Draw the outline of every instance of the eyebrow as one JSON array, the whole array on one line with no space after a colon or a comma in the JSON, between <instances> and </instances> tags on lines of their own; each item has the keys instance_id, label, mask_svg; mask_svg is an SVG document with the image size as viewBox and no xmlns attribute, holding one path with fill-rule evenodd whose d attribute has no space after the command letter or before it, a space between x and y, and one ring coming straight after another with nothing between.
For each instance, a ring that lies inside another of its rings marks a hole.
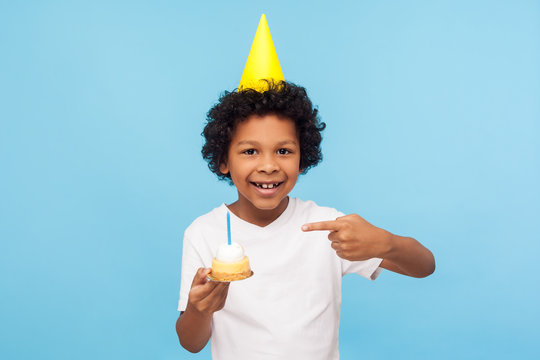
<instances>
[{"instance_id":1,"label":"eyebrow","mask_svg":"<svg viewBox=\"0 0 540 360\"><path fill-rule=\"evenodd\" d=\"M256 141L248 140L243 140L241 141L240 141L236 144L237 146L246 145L260 145L260 143ZM278 146L289 145L297 145L297 142L293 140L285 140L277 143Z\"/></svg>"}]
</instances>

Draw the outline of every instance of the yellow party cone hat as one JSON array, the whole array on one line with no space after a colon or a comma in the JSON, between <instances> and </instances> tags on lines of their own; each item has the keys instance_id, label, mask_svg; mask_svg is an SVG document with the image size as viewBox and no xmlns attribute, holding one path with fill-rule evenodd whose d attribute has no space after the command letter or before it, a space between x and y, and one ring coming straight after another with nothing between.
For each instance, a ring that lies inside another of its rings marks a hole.
<instances>
[{"instance_id":1,"label":"yellow party cone hat","mask_svg":"<svg viewBox=\"0 0 540 360\"><path fill-rule=\"evenodd\" d=\"M250 88L262 92L268 88L268 83L263 80L268 80L276 82L284 80L284 78L270 32L264 13L260 20L242 76L238 89L239 91Z\"/></svg>"}]
</instances>

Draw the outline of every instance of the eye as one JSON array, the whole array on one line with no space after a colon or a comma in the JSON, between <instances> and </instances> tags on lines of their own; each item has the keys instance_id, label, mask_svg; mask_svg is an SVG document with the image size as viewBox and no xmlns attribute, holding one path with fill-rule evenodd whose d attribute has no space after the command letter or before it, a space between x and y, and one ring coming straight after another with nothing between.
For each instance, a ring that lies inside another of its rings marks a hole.
<instances>
[{"instance_id":1,"label":"eye","mask_svg":"<svg viewBox=\"0 0 540 360\"><path fill-rule=\"evenodd\" d=\"M286 155L291 153L291 151L287 149L283 148L278 150L278 154L282 155Z\"/></svg>"},{"instance_id":2,"label":"eye","mask_svg":"<svg viewBox=\"0 0 540 360\"><path fill-rule=\"evenodd\" d=\"M243 153L243 154L250 155L254 155L255 153L255 149L246 149L248 150L244 150Z\"/></svg>"}]
</instances>

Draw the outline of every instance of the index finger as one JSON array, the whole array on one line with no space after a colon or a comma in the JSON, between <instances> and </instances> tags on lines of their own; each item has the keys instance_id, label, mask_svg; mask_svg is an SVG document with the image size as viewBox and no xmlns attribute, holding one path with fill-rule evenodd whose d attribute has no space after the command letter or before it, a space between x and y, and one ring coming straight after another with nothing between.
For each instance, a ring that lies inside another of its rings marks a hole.
<instances>
[{"instance_id":1,"label":"index finger","mask_svg":"<svg viewBox=\"0 0 540 360\"><path fill-rule=\"evenodd\" d=\"M335 220L331 220L333 221L324 221L316 222L305 224L302 226L302 230L305 231L336 231L340 230L341 226L339 222Z\"/></svg>"}]
</instances>

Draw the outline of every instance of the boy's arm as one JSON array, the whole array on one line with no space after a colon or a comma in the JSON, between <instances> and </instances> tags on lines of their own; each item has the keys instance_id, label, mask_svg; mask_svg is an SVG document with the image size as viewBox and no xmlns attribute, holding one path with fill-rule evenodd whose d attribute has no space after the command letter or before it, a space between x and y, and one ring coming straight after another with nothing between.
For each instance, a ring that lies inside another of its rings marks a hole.
<instances>
[{"instance_id":1,"label":"boy's arm","mask_svg":"<svg viewBox=\"0 0 540 360\"><path fill-rule=\"evenodd\" d=\"M394 272L413 277L421 278L431 275L435 269L435 260L432 253L415 239L410 237L404 237L392 234L384 229L384 236L388 237L389 249L383 257L380 267Z\"/></svg>"},{"instance_id":2,"label":"boy's arm","mask_svg":"<svg viewBox=\"0 0 540 360\"><path fill-rule=\"evenodd\" d=\"M380 266L391 271L414 277L427 277L435 271L435 261L432 253L426 248L413 238L395 235L383 229L375 227L358 215L352 214L337 218L335 221L324 221L302 225L302 231L326 230L330 232L328 236L332 247L340 257L351 261L359 261L374 258L382 258L383 260Z\"/></svg>"},{"instance_id":3,"label":"boy's arm","mask_svg":"<svg viewBox=\"0 0 540 360\"><path fill-rule=\"evenodd\" d=\"M201 351L206 346L211 334L211 322L213 313L220 310L224 307L230 282L219 282L207 281L206 276L212 271L209 269L200 268L194 277L191 289L189 295L189 299L185 311L181 313L176 323L176 330L180 344L187 350L194 353Z\"/></svg>"}]
</instances>

